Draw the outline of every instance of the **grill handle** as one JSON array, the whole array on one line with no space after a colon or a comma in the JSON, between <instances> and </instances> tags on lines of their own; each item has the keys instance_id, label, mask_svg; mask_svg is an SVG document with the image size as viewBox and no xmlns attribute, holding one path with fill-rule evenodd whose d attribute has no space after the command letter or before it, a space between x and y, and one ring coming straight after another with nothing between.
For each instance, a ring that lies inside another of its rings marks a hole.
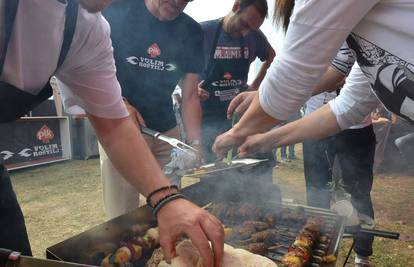
<instances>
[{"instance_id":1,"label":"grill handle","mask_svg":"<svg viewBox=\"0 0 414 267\"><path fill-rule=\"evenodd\" d=\"M391 239L395 239L398 240L400 236L400 234L396 232L381 231L381 230L368 229L361 227L360 232L363 233L369 234L374 236L387 238Z\"/></svg>"}]
</instances>

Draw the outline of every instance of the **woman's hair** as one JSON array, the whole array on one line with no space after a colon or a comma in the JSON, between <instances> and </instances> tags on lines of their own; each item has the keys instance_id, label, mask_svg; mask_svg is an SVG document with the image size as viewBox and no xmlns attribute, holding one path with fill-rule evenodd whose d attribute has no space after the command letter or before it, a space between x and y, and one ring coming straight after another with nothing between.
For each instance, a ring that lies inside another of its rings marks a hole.
<instances>
[{"instance_id":1,"label":"woman's hair","mask_svg":"<svg viewBox=\"0 0 414 267\"><path fill-rule=\"evenodd\" d=\"M279 27L282 27L285 33L287 31L290 21L290 17L291 17L295 2L295 0L275 0L275 6L273 19L275 24Z\"/></svg>"},{"instance_id":2,"label":"woman's hair","mask_svg":"<svg viewBox=\"0 0 414 267\"><path fill-rule=\"evenodd\" d=\"M240 6L240 12L241 12L247 8L252 5L254 5L259 13L264 17L267 17L268 12L268 8L267 1L265 0L239 0Z\"/></svg>"}]
</instances>

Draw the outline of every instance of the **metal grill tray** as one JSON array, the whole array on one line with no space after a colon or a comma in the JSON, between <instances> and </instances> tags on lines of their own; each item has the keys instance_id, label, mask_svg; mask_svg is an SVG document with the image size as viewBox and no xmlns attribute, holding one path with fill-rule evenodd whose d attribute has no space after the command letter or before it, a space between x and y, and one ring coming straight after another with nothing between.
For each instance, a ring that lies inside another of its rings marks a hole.
<instances>
[{"instance_id":1,"label":"metal grill tray","mask_svg":"<svg viewBox=\"0 0 414 267\"><path fill-rule=\"evenodd\" d=\"M92 228L80 234L47 248L46 253L47 258L69 262L94 265L90 256L90 252L103 244L107 243L118 244L125 237L125 233L130 231L132 225L143 223L149 224L155 227L156 223L152 216L149 207L145 206L126 214ZM277 209L302 209L306 217L322 217L329 227L323 230L330 232L331 240L330 246L328 250L328 254L337 255L339 245L340 245L344 229L344 218L329 210L315 208L306 206L290 204L283 204L267 202L267 207L271 207ZM211 202L219 202L226 198L226 194L219 190L211 191L215 184L199 182L182 190L186 196L198 205L203 206ZM206 189L211 192L216 192L216 194L205 194ZM335 263L327 265L327 264L321 266L328 267L335 266Z\"/></svg>"}]
</instances>

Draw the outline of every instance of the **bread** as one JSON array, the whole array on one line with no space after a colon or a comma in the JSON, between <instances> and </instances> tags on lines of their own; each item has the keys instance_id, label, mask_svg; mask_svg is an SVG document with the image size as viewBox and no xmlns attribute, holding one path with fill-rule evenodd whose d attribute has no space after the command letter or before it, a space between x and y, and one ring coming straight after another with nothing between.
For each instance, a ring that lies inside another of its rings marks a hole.
<instances>
[{"instance_id":1,"label":"bread","mask_svg":"<svg viewBox=\"0 0 414 267\"><path fill-rule=\"evenodd\" d=\"M243 249L236 249L229 245L225 244L224 248L223 267L277 267L276 263L265 257L258 255L252 253ZM184 240L178 244L176 248L177 256L172 261L170 265L163 261L157 267L202 267L201 257L198 251L194 246L190 240Z\"/></svg>"}]
</instances>

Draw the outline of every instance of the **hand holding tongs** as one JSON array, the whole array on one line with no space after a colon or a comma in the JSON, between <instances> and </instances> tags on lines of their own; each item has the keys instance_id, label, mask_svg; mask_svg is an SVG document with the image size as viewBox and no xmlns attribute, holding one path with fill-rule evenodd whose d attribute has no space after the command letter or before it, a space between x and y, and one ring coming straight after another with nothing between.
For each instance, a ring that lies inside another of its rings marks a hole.
<instances>
[{"instance_id":1,"label":"hand holding tongs","mask_svg":"<svg viewBox=\"0 0 414 267\"><path fill-rule=\"evenodd\" d=\"M194 148L175 138L169 137L164 135L159 132L153 130L143 126L141 126L141 132L152 137L163 141L168 143L172 146L186 153L194 154L199 152Z\"/></svg>"}]
</instances>

